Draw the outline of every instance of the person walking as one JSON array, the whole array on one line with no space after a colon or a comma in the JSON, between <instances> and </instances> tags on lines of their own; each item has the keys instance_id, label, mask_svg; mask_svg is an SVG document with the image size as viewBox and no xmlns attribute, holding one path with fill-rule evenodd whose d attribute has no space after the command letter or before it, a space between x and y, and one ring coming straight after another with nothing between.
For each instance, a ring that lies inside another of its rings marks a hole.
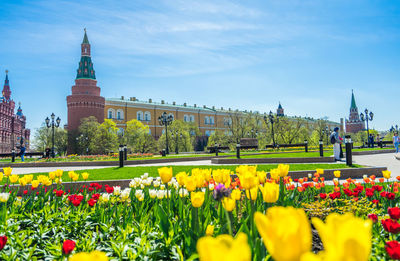
<instances>
[{"instance_id":1,"label":"person walking","mask_svg":"<svg viewBox=\"0 0 400 261\"><path fill-rule=\"evenodd\" d=\"M26 149L25 145L23 144L21 144L20 151L20 153L21 161L24 162L24 157Z\"/></svg>"},{"instance_id":2,"label":"person walking","mask_svg":"<svg viewBox=\"0 0 400 261\"><path fill-rule=\"evenodd\" d=\"M333 132L332 133L330 137L331 143L333 144L334 156L335 160L341 161L340 154L340 148L341 140L339 136L339 128L337 127L335 127Z\"/></svg>"},{"instance_id":3,"label":"person walking","mask_svg":"<svg viewBox=\"0 0 400 261\"><path fill-rule=\"evenodd\" d=\"M395 132L393 138L393 143L397 154L399 151L399 137L397 132Z\"/></svg>"}]
</instances>

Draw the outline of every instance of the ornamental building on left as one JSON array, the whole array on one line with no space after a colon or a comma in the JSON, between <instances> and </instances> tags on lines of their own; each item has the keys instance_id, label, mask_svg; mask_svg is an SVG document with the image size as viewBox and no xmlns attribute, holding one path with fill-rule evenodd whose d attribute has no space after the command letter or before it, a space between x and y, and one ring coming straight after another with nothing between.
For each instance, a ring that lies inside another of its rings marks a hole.
<instances>
[{"instance_id":1,"label":"ornamental building on left","mask_svg":"<svg viewBox=\"0 0 400 261\"><path fill-rule=\"evenodd\" d=\"M22 112L20 103L16 114L14 114L15 106L15 102L11 98L11 91L8 76L8 71L6 71L5 81L0 99L0 153L11 153L13 149L17 149L21 147L21 145L25 145L27 151L29 148L30 130L26 128L26 118Z\"/></svg>"}]
</instances>

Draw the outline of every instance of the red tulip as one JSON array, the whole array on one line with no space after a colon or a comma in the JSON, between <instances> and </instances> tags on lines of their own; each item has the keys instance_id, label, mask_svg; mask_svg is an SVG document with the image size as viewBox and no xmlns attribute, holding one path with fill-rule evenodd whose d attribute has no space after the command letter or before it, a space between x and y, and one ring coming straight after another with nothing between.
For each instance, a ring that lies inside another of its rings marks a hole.
<instances>
[{"instance_id":1,"label":"red tulip","mask_svg":"<svg viewBox=\"0 0 400 261\"><path fill-rule=\"evenodd\" d=\"M386 242L386 246L385 247L386 251L390 257L392 259L399 260L400 258L400 243L396 241L388 241L390 242Z\"/></svg>"},{"instance_id":2,"label":"red tulip","mask_svg":"<svg viewBox=\"0 0 400 261\"><path fill-rule=\"evenodd\" d=\"M392 219L398 220L400 217L400 208L396 207L392 207L394 208L388 208L388 213Z\"/></svg>"},{"instance_id":3,"label":"red tulip","mask_svg":"<svg viewBox=\"0 0 400 261\"><path fill-rule=\"evenodd\" d=\"M327 194L325 193L320 193L319 195L321 199L325 199L327 196Z\"/></svg>"},{"instance_id":4,"label":"red tulip","mask_svg":"<svg viewBox=\"0 0 400 261\"><path fill-rule=\"evenodd\" d=\"M76 244L73 240L65 240L63 243L62 249L63 253L67 255L71 253L74 249Z\"/></svg>"},{"instance_id":5,"label":"red tulip","mask_svg":"<svg viewBox=\"0 0 400 261\"><path fill-rule=\"evenodd\" d=\"M0 250L2 250L5 246L7 242L7 236L3 235L5 236L0 236Z\"/></svg>"},{"instance_id":6,"label":"red tulip","mask_svg":"<svg viewBox=\"0 0 400 261\"><path fill-rule=\"evenodd\" d=\"M88 203L89 206L92 207L95 205L97 201L92 198L92 199L89 200Z\"/></svg>"},{"instance_id":7,"label":"red tulip","mask_svg":"<svg viewBox=\"0 0 400 261\"><path fill-rule=\"evenodd\" d=\"M372 213L373 214L368 214L368 218L371 219L375 224L378 220L378 216L377 215Z\"/></svg>"},{"instance_id":8,"label":"red tulip","mask_svg":"<svg viewBox=\"0 0 400 261\"><path fill-rule=\"evenodd\" d=\"M397 234L400 232L400 225L397 221L390 219L386 219L381 221L383 227L386 231L390 233Z\"/></svg>"}]
</instances>

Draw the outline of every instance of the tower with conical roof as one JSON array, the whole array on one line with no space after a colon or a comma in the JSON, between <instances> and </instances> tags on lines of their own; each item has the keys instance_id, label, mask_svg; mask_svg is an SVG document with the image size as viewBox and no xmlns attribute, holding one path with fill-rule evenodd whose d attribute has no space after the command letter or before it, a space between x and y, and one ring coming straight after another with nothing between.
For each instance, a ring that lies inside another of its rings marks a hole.
<instances>
[{"instance_id":1,"label":"tower with conical roof","mask_svg":"<svg viewBox=\"0 0 400 261\"><path fill-rule=\"evenodd\" d=\"M279 101L279 105L277 109L277 116L284 116L284 110L280 102Z\"/></svg>"},{"instance_id":2,"label":"tower with conical roof","mask_svg":"<svg viewBox=\"0 0 400 261\"><path fill-rule=\"evenodd\" d=\"M351 133L357 133L357 132L365 129L365 125L363 121L361 121L356 104L353 89L352 91L351 103L350 110L349 119L346 119L346 124L345 122L346 128L346 132Z\"/></svg>"},{"instance_id":3,"label":"tower with conical roof","mask_svg":"<svg viewBox=\"0 0 400 261\"><path fill-rule=\"evenodd\" d=\"M93 116L97 118L98 122L102 123L104 120L104 114L105 98L100 95L100 87L98 87L92 60L91 59L91 46L88 39L86 29L84 29L84 36L81 45L81 57L78 68L74 86L72 86L72 95L67 96L68 120L67 128L70 133L78 130L82 118Z\"/></svg>"}]
</instances>

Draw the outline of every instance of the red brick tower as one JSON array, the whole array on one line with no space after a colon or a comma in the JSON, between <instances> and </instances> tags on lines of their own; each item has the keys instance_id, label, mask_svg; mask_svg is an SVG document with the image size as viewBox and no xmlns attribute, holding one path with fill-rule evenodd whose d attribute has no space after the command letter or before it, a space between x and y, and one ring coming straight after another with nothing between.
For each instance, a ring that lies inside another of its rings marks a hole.
<instances>
[{"instance_id":1,"label":"red brick tower","mask_svg":"<svg viewBox=\"0 0 400 261\"><path fill-rule=\"evenodd\" d=\"M91 59L91 47L85 30L84 37L81 46L81 59L79 63L79 68L78 68L74 86L72 86L72 95L67 96L68 118L68 123L67 127L68 131L76 131L80 125L80 119L94 115L101 124L104 120L105 97L100 96L100 87L98 87Z\"/></svg>"},{"instance_id":2,"label":"red brick tower","mask_svg":"<svg viewBox=\"0 0 400 261\"><path fill-rule=\"evenodd\" d=\"M357 133L357 132L365 129L365 124L364 122L360 120L360 116L358 112L358 109L356 105L353 91L352 92L351 106L350 109L349 119L346 119L345 126L346 124L346 132L351 133Z\"/></svg>"}]
</instances>

